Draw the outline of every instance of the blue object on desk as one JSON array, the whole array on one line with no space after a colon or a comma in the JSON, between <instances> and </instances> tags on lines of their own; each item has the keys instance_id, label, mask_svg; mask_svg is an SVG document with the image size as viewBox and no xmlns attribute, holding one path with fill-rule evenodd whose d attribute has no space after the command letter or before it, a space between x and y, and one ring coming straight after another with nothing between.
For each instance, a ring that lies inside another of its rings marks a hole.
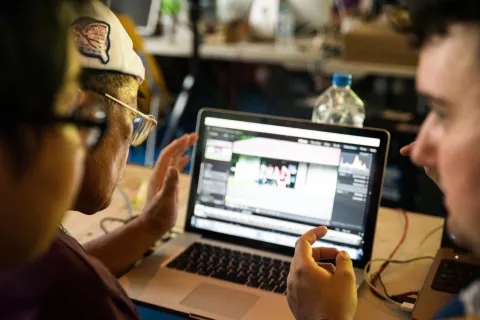
<instances>
[{"instance_id":1,"label":"blue object on desk","mask_svg":"<svg viewBox=\"0 0 480 320\"><path fill-rule=\"evenodd\" d=\"M137 309L140 314L142 320L160 320L158 319L165 320L184 320L185 318L175 315L164 312L136 304Z\"/></svg>"}]
</instances>

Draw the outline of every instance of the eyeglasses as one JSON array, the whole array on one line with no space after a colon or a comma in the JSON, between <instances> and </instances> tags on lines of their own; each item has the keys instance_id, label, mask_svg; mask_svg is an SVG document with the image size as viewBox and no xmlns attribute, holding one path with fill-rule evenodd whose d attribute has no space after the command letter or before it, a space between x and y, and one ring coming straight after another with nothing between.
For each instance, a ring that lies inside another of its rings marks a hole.
<instances>
[{"instance_id":1,"label":"eyeglasses","mask_svg":"<svg viewBox=\"0 0 480 320\"><path fill-rule=\"evenodd\" d=\"M101 104L91 105L80 105L74 109L71 115L67 116L61 116L55 115L44 119L43 123L47 124L50 123L62 123L75 125L78 129L83 143L86 148L93 149L98 146L107 129L107 118L105 105Z\"/></svg>"},{"instance_id":2,"label":"eyeglasses","mask_svg":"<svg viewBox=\"0 0 480 320\"><path fill-rule=\"evenodd\" d=\"M105 104L84 105L81 98L83 94L79 88L74 104L73 111L68 115L44 114L39 114L21 115L21 121L23 122L45 127L56 124L71 124L77 127L79 133L84 147L89 149L93 149L98 146L107 129L107 116ZM4 121L9 119L0 119Z\"/></svg>"},{"instance_id":3,"label":"eyeglasses","mask_svg":"<svg viewBox=\"0 0 480 320\"><path fill-rule=\"evenodd\" d=\"M63 122L69 122L77 126L84 145L88 148L93 149L97 147L104 136L106 132L108 124L107 117L106 108L104 104L98 103L100 104L91 105L87 106L83 105L78 106L70 116L64 118Z\"/></svg>"},{"instance_id":4,"label":"eyeglasses","mask_svg":"<svg viewBox=\"0 0 480 320\"><path fill-rule=\"evenodd\" d=\"M70 124L76 127L80 135L84 148L93 149L97 147L108 128L107 116L105 104L99 103L92 105L85 105L83 102L83 92L79 88L72 104L71 112L67 115L62 115L47 113L14 114L7 117L0 117L0 125L8 127L17 123L23 123L43 127L51 126L57 124Z\"/></svg>"},{"instance_id":5,"label":"eyeglasses","mask_svg":"<svg viewBox=\"0 0 480 320\"><path fill-rule=\"evenodd\" d=\"M145 114L112 96L106 93L95 90L91 88L87 88L85 89L93 91L97 93L104 96L129 110L133 116L132 122L133 124L133 131L130 143L133 146L137 146L143 143L150 133L153 127L157 125L157 121L154 116Z\"/></svg>"}]
</instances>

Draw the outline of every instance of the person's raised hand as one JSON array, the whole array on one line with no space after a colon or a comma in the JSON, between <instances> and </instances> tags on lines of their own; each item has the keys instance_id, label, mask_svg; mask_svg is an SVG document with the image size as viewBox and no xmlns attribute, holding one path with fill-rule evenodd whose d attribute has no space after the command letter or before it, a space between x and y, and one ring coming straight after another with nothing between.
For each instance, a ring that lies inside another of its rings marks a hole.
<instances>
[{"instance_id":1,"label":"person's raised hand","mask_svg":"<svg viewBox=\"0 0 480 320\"><path fill-rule=\"evenodd\" d=\"M440 180L440 176L439 175L436 167L424 167L424 169L427 175L431 179L441 188ZM415 143L415 141L405 146L400 149L400 154L404 156L411 157L411 153Z\"/></svg>"},{"instance_id":2,"label":"person's raised hand","mask_svg":"<svg viewBox=\"0 0 480 320\"><path fill-rule=\"evenodd\" d=\"M151 235L157 238L159 238L174 226L177 218L178 204L178 196L179 174L178 169L172 166L167 168L164 182L162 184L162 189L154 195L147 204L143 212L139 218L141 220L145 230Z\"/></svg>"},{"instance_id":3,"label":"person's raised hand","mask_svg":"<svg viewBox=\"0 0 480 320\"><path fill-rule=\"evenodd\" d=\"M196 143L198 136L195 132L191 134L186 134L170 143L170 144L163 149L158 158L150 180L146 201L147 206L151 200L162 188L168 168L172 166L181 172L188 163L190 159L185 153L192 145Z\"/></svg>"},{"instance_id":4,"label":"person's raised hand","mask_svg":"<svg viewBox=\"0 0 480 320\"><path fill-rule=\"evenodd\" d=\"M177 218L178 197L179 171L183 170L190 160L188 155L185 155L186 150L192 146L197 141L198 135L195 133L191 134L187 134L175 140L162 150L157 161L150 179L147 195L145 208L140 216L144 228L152 235L159 238L174 226Z\"/></svg>"},{"instance_id":5,"label":"person's raised hand","mask_svg":"<svg viewBox=\"0 0 480 320\"><path fill-rule=\"evenodd\" d=\"M292 261L287 283L287 292L289 307L297 320L331 319L340 320L353 319L357 305L357 296L355 276L351 259L347 253L333 248L311 248L314 243L326 235L327 227L318 227L307 232L296 242L295 255ZM336 268L331 264L318 264L319 260L336 258Z\"/></svg>"}]
</instances>

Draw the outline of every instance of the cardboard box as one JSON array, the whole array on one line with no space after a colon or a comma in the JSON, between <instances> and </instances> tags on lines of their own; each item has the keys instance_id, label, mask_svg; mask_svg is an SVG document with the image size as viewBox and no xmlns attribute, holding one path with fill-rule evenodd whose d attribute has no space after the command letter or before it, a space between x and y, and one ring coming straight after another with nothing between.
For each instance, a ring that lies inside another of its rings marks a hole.
<instances>
[{"instance_id":1,"label":"cardboard box","mask_svg":"<svg viewBox=\"0 0 480 320\"><path fill-rule=\"evenodd\" d=\"M407 36L393 31L385 24L379 22L370 24L362 24L351 30L344 36L343 51L343 59L347 61L375 63L402 65L407 65L411 66L417 64L418 56L418 51L410 45L409 40Z\"/></svg>"}]
</instances>

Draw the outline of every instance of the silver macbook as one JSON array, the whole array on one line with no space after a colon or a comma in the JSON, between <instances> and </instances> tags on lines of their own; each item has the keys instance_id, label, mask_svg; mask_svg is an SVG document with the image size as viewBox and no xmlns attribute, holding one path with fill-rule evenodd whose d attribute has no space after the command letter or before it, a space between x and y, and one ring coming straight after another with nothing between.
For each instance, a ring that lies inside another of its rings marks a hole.
<instances>
[{"instance_id":1,"label":"silver macbook","mask_svg":"<svg viewBox=\"0 0 480 320\"><path fill-rule=\"evenodd\" d=\"M187 317L202 319L293 319L286 300L286 283L295 243L299 236L315 226L326 225L330 230L325 238L317 242L315 246L329 246L348 251L354 262L358 285L363 279L363 267L371 258L373 240L390 134L383 130L322 125L305 121L218 110L203 109L199 114L197 125L199 139L194 151L190 192L184 233L171 240L120 280L132 300L164 310L168 309Z\"/></svg>"},{"instance_id":2,"label":"silver macbook","mask_svg":"<svg viewBox=\"0 0 480 320\"><path fill-rule=\"evenodd\" d=\"M441 247L437 252L414 308L412 318L416 320L424 320L436 318L436 313L457 294L462 290L478 279L480 275L480 258L470 251L454 243L452 240L445 224L443 229L443 233Z\"/></svg>"}]
</instances>

